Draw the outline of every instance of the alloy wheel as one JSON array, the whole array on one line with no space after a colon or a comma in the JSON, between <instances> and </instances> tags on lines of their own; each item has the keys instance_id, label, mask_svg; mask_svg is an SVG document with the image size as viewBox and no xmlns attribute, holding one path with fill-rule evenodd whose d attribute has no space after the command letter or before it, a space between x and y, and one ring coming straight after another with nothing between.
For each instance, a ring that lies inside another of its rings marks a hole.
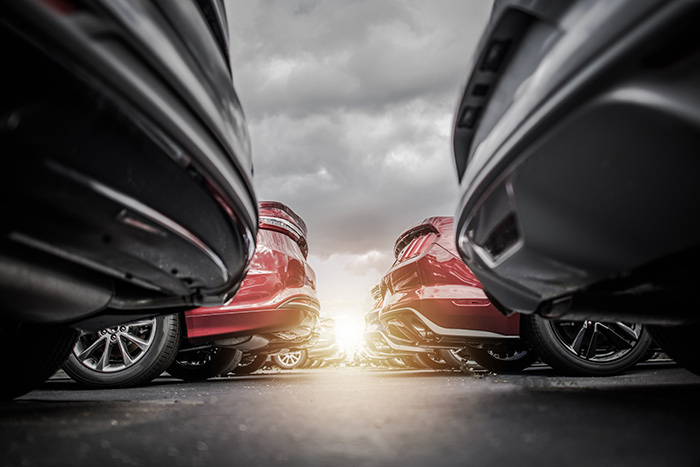
<instances>
[{"instance_id":1,"label":"alloy wheel","mask_svg":"<svg viewBox=\"0 0 700 467\"><path fill-rule=\"evenodd\" d=\"M642 324L628 324L620 322L605 323L591 320L584 321L564 321L552 323L554 332L566 350L580 358L592 362L608 362L620 359L630 352L637 344L641 336Z\"/></svg>"},{"instance_id":2,"label":"alloy wheel","mask_svg":"<svg viewBox=\"0 0 700 467\"><path fill-rule=\"evenodd\" d=\"M279 360L285 365L289 367L292 367L297 365L301 359L302 355L300 350L296 352L289 352L278 356Z\"/></svg>"},{"instance_id":3,"label":"alloy wheel","mask_svg":"<svg viewBox=\"0 0 700 467\"><path fill-rule=\"evenodd\" d=\"M80 335L76 344L73 349L73 354L81 364L95 371L107 373L121 371L134 365L144 356L153 343L155 334L156 318L129 323L110 328L103 329L97 332L84 332Z\"/></svg>"}]
</instances>

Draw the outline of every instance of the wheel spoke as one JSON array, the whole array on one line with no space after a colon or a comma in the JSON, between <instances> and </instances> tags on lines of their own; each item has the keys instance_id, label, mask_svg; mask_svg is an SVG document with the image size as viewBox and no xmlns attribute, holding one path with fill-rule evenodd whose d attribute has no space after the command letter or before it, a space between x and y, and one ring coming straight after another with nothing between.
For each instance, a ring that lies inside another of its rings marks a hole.
<instances>
[{"instance_id":1,"label":"wheel spoke","mask_svg":"<svg viewBox=\"0 0 700 467\"><path fill-rule=\"evenodd\" d=\"M146 319L141 321L131 322L126 325L130 328L145 326L152 326L154 321L153 319Z\"/></svg>"},{"instance_id":2,"label":"wheel spoke","mask_svg":"<svg viewBox=\"0 0 700 467\"><path fill-rule=\"evenodd\" d=\"M611 326L604 323L599 323L598 327L600 331L610 342L613 345L620 350L630 349L632 346L632 344L617 332ZM636 342L636 337L632 340Z\"/></svg>"},{"instance_id":3,"label":"wheel spoke","mask_svg":"<svg viewBox=\"0 0 700 467\"><path fill-rule=\"evenodd\" d=\"M149 342L133 335L131 334L121 334L121 336L127 339L137 345L142 351L146 351L147 350L149 346Z\"/></svg>"},{"instance_id":4,"label":"wheel spoke","mask_svg":"<svg viewBox=\"0 0 700 467\"><path fill-rule=\"evenodd\" d=\"M96 366L96 369L100 371L104 371L107 366L108 366L110 362L111 344L110 340L105 338L105 344L103 352L101 357Z\"/></svg>"},{"instance_id":5,"label":"wheel spoke","mask_svg":"<svg viewBox=\"0 0 700 467\"><path fill-rule=\"evenodd\" d=\"M588 330L587 334L590 337L584 354L581 355L587 359L593 359L596 355L598 336L598 323L594 323L593 326L588 326Z\"/></svg>"},{"instance_id":6,"label":"wheel spoke","mask_svg":"<svg viewBox=\"0 0 700 467\"><path fill-rule=\"evenodd\" d=\"M124 335L118 335L117 343L122 356L122 359L126 367L131 366L134 362L131 357L123 341Z\"/></svg>"},{"instance_id":7,"label":"wheel spoke","mask_svg":"<svg viewBox=\"0 0 700 467\"><path fill-rule=\"evenodd\" d=\"M77 360L83 361L90 357L93 352L109 338L105 335L101 336L86 349L81 352L81 353L77 355Z\"/></svg>"},{"instance_id":8,"label":"wheel spoke","mask_svg":"<svg viewBox=\"0 0 700 467\"><path fill-rule=\"evenodd\" d=\"M589 322L585 320L581 325L581 327L575 337L572 343L571 342L571 347L577 355L581 355L581 350L588 330L588 326Z\"/></svg>"},{"instance_id":9,"label":"wheel spoke","mask_svg":"<svg viewBox=\"0 0 700 467\"><path fill-rule=\"evenodd\" d=\"M624 338L629 341L636 342L639 338L640 332L634 328L624 323L620 322L613 323L608 323L609 327L614 330Z\"/></svg>"}]
</instances>

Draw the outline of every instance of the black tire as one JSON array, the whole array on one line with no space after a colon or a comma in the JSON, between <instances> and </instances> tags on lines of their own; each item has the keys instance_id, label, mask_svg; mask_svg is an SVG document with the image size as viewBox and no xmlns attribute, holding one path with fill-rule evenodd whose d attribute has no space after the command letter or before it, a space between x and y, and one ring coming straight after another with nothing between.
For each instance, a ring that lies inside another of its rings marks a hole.
<instances>
[{"instance_id":1,"label":"black tire","mask_svg":"<svg viewBox=\"0 0 700 467\"><path fill-rule=\"evenodd\" d=\"M41 384L55 372L65 360L72 348L78 335L78 331L68 327L52 325L39 325L24 323L2 322L0 326L0 350L5 357L3 363L3 381L0 387L0 400L9 400L20 396L32 390Z\"/></svg>"},{"instance_id":2,"label":"black tire","mask_svg":"<svg viewBox=\"0 0 700 467\"><path fill-rule=\"evenodd\" d=\"M235 349L212 347L212 348L188 351L188 349L180 350L172 364L167 368L167 372L172 376L187 381L200 381L219 376L225 376L236 368L240 362L243 355L243 351Z\"/></svg>"},{"instance_id":3,"label":"black tire","mask_svg":"<svg viewBox=\"0 0 700 467\"><path fill-rule=\"evenodd\" d=\"M519 372L530 366L538 359L537 354L530 349L523 343L504 343L482 348L472 346L468 347L469 356L480 366L495 373L514 373Z\"/></svg>"},{"instance_id":4,"label":"black tire","mask_svg":"<svg viewBox=\"0 0 700 467\"><path fill-rule=\"evenodd\" d=\"M698 333L700 330L700 323L696 323L691 325L675 326L671 327L661 326L647 326L654 340L668 356L675 360L677 363L693 373L700 375L700 346L697 345Z\"/></svg>"},{"instance_id":5,"label":"black tire","mask_svg":"<svg viewBox=\"0 0 700 467\"><path fill-rule=\"evenodd\" d=\"M468 363L469 358L465 349L441 349L437 351L441 357L445 362L449 368L460 369Z\"/></svg>"},{"instance_id":6,"label":"black tire","mask_svg":"<svg viewBox=\"0 0 700 467\"><path fill-rule=\"evenodd\" d=\"M273 363L282 369L292 369L301 368L307 361L307 351L304 349L298 351L288 352L284 354L277 354L272 357Z\"/></svg>"},{"instance_id":7,"label":"black tire","mask_svg":"<svg viewBox=\"0 0 700 467\"><path fill-rule=\"evenodd\" d=\"M418 363L428 369L446 369L450 367L442 358L438 353L431 354L425 353L417 353L414 358L418 361Z\"/></svg>"},{"instance_id":8,"label":"black tire","mask_svg":"<svg viewBox=\"0 0 700 467\"><path fill-rule=\"evenodd\" d=\"M120 388L141 386L147 384L166 370L176 357L179 348L180 336L180 314L171 314L124 324L92 333L81 333L72 351L63 366L66 373L77 382L92 388Z\"/></svg>"},{"instance_id":9,"label":"black tire","mask_svg":"<svg viewBox=\"0 0 700 467\"><path fill-rule=\"evenodd\" d=\"M646 327L636 324L628 324L620 322L608 323L593 321L560 321L550 320L534 315L523 316L523 322L528 341L532 344L540 358L558 372L569 375L592 376L604 376L622 373L640 362L648 353L652 340Z\"/></svg>"},{"instance_id":10,"label":"black tire","mask_svg":"<svg viewBox=\"0 0 700 467\"><path fill-rule=\"evenodd\" d=\"M238 366L232 371L233 374L238 375L249 375L262 368L265 363L267 359L267 354L260 354L256 355L252 354L244 354Z\"/></svg>"}]
</instances>

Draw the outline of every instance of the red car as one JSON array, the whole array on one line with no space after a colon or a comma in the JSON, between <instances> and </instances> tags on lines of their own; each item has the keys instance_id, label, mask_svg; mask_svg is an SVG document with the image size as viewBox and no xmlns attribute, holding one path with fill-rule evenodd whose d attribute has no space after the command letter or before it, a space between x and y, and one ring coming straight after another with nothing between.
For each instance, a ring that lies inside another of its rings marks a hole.
<instances>
[{"instance_id":1,"label":"red car","mask_svg":"<svg viewBox=\"0 0 700 467\"><path fill-rule=\"evenodd\" d=\"M493 305L471 271L460 258L455 245L453 217L431 217L409 228L396 241L394 249L396 261L382 280L380 286L382 299L378 319L380 325L373 330L375 336L385 339L386 347L398 355L413 352L421 362L426 362L426 355L438 364L440 358L450 365L460 365L459 358L471 358L484 367L497 371L515 371L527 367L539 357L561 372L599 375L619 372L635 364L648 353L650 338L641 325L584 321L542 322L540 317L515 315L505 316Z\"/></svg>"},{"instance_id":2,"label":"red car","mask_svg":"<svg viewBox=\"0 0 700 467\"><path fill-rule=\"evenodd\" d=\"M268 355L313 346L318 338L317 325L320 309L316 291L315 273L306 260L308 252L306 225L300 217L284 204L276 202L260 202L259 207L259 226L256 249L247 275L234 299L226 306L192 309L179 314L154 318L91 333L83 333L63 369L75 380L94 387L121 387L145 384L166 370L173 376L187 380L205 379L232 371L245 374L261 367Z\"/></svg>"},{"instance_id":3,"label":"red car","mask_svg":"<svg viewBox=\"0 0 700 467\"><path fill-rule=\"evenodd\" d=\"M223 307L194 309L185 313L188 341L195 345L212 341L217 345L239 349L246 352L240 365L233 372L240 374L250 373L260 368L265 362L267 356L312 347L320 336L317 327L320 314L320 306L317 298L315 273L306 260L308 254L307 229L302 219L285 205L275 202L261 202L260 207L260 218L258 244L249 272L240 290L231 303Z\"/></svg>"}]
</instances>

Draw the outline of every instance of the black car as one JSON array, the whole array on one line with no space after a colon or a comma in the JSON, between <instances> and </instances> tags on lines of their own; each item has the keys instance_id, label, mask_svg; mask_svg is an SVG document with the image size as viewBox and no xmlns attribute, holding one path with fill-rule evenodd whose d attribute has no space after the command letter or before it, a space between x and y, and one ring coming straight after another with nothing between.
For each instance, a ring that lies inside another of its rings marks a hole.
<instances>
[{"instance_id":1,"label":"black car","mask_svg":"<svg viewBox=\"0 0 700 467\"><path fill-rule=\"evenodd\" d=\"M502 312L535 314L550 319L624 321L651 323L653 335L669 354L689 368L700 373L700 355L694 342L700 316L694 306L700 254L700 225L695 218L700 208L700 58L700 2L696 0L540 1L496 0L456 113L453 131L455 160L462 194L456 218L456 236L460 253Z\"/></svg>"},{"instance_id":2,"label":"black car","mask_svg":"<svg viewBox=\"0 0 700 467\"><path fill-rule=\"evenodd\" d=\"M0 0L0 39L4 67L0 79L0 152L5 165L0 208L0 347L6 357L5 379L0 396L8 399L31 389L60 365L73 344L76 329L92 330L203 305L221 305L230 299L239 287L256 244L257 205L252 186L252 160L244 115L232 84L226 14L222 0L143 1L79 0Z\"/></svg>"}]
</instances>

